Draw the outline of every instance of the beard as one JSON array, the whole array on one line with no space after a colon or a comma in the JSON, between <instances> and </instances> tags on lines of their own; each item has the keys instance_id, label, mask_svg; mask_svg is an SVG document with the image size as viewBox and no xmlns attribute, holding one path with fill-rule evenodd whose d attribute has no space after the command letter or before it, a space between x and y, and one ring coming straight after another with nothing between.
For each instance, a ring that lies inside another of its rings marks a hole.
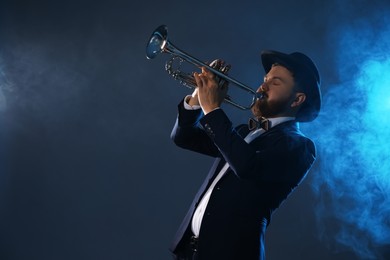
<instances>
[{"instance_id":1,"label":"beard","mask_svg":"<svg viewBox=\"0 0 390 260\"><path fill-rule=\"evenodd\" d=\"M256 101L256 102L251 109L254 116L258 118L261 117L269 118L286 115L286 113L288 110L290 105L290 101L289 99L268 101L267 97L262 98Z\"/></svg>"}]
</instances>

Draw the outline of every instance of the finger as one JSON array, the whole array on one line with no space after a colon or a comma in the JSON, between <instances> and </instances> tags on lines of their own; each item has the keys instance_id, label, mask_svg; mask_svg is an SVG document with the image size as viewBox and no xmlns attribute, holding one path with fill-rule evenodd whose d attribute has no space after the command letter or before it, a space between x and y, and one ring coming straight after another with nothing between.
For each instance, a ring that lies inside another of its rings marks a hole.
<instances>
[{"instance_id":1,"label":"finger","mask_svg":"<svg viewBox=\"0 0 390 260\"><path fill-rule=\"evenodd\" d=\"M222 73L227 74L231 67L231 65L229 64L225 66L224 66L222 70Z\"/></svg>"},{"instance_id":2,"label":"finger","mask_svg":"<svg viewBox=\"0 0 390 260\"><path fill-rule=\"evenodd\" d=\"M193 74L197 87L201 87L202 82L200 78L200 74L196 72L193 73Z\"/></svg>"},{"instance_id":3,"label":"finger","mask_svg":"<svg viewBox=\"0 0 390 260\"><path fill-rule=\"evenodd\" d=\"M213 80L217 82L218 84L219 79L217 75L216 75L212 72L205 68L202 73L208 77L206 78L210 78L208 79Z\"/></svg>"},{"instance_id":4,"label":"finger","mask_svg":"<svg viewBox=\"0 0 390 260\"><path fill-rule=\"evenodd\" d=\"M217 58L216 60L212 61L209 66L217 70L219 70L220 66L220 62Z\"/></svg>"},{"instance_id":5,"label":"finger","mask_svg":"<svg viewBox=\"0 0 390 260\"><path fill-rule=\"evenodd\" d=\"M199 76L201 83L202 87L207 86L209 85L207 84L210 79L209 79L207 75L202 74Z\"/></svg>"},{"instance_id":6,"label":"finger","mask_svg":"<svg viewBox=\"0 0 390 260\"><path fill-rule=\"evenodd\" d=\"M203 88L203 87L205 84L205 76L202 71L202 73L199 73L195 72L194 74L194 78L196 82L198 88Z\"/></svg>"},{"instance_id":7,"label":"finger","mask_svg":"<svg viewBox=\"0 0 390 260\"><path fill-rule=\"evenodd\" d=\"M210 71L206 70L205 70L204 74L207 78L209 80L214 82L214 84L218 86L220 83L220 77L217 76L217 75Z\"/></svg>"},{"instance_id":8,"label":"finger","mask_svg":"<svg viewBox=\"0 0 390 260\"><path fill-rule=\"evenodd\" d=\"M206 69L208 68L202 67L202 75L204 75L208 78L210 79L214 79L215 78L215 74L208 70Z\"/></svg>"}]
</instances>

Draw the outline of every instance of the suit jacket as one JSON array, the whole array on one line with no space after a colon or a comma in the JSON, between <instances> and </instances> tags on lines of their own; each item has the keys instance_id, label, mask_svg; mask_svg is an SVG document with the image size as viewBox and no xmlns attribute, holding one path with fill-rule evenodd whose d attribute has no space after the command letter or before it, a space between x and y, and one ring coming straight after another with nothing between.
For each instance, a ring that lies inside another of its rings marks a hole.
<instances>
[{"instance_id":1,"label":"suit jacket","mask_svg":"<svg viewBox=\"0 0 390 260\"><path fill-rule=\"evenodd\" d=\"M279 124L261 135L248 144L243 140L249 131L245 124L233 129L231 122L221 108L203 116L200 110L185 110L181 101L177 119L170 138L180 147L215 157L216 159L205 180L195 197L174 239L170 249L174 254L178 254L191 235L191 221L194 211L202 196L225 163L229 163L230 167L214 189L205 212L200 230L198 247L199 259L264 259L264 246L263 242L265 227L269 222L272 213L302 180L315 160L315 148L314 143L299 131L297 122L291 121Z\"/></svg>"}]
</instances>

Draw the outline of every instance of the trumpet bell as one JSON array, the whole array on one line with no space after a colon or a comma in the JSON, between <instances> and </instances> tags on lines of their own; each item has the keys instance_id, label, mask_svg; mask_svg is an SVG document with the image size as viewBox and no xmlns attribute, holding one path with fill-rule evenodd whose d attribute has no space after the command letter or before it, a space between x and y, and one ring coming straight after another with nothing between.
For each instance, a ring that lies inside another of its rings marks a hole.
<instances>
[{"instance_id":1,"label":"trumpet bell","mask_svg":"<svg viewBox=\"0 0 390 260\"><path fill-rule=\"evenodd\" d=\"M153 32L148 42L146 49L146 56L148 59L152 59L162 52L167 42L167 26L163 25L161 25Z\"/></svg>"}]
</instances>

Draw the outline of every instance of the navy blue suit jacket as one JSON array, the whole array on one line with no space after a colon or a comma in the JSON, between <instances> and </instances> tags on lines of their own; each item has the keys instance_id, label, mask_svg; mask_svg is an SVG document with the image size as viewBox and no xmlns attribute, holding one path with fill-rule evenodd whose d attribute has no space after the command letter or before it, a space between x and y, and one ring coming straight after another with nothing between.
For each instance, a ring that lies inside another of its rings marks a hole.
<instances>
[{"instance_id":1,"label":"navy blue suit jacket","mask_svg":"<svg viewBox=\"0 0 390 260\"><path fill-rule=\"evenodd\" d=\"M172 131L171 138L179 147L215 157L216 159L205 180L195 197L182 223L177 232L170 250L175 254L179 253L183 244L187 242L191 232L191 219L195 209L202 196L225 163L229 163L230 167L214 189L204 215L199 236L199 259L263 259L264 251L263 239L266 225L270 220L272 213L301 181L311 167L315 159L315 147L312 141L306 137L299 131L297 122L291 121L279 124L258 137L248 144L244 139L249 132L248 128L245 124L235 128L222 109L216 110L204 116L200 110L185 110L182 101L179 105L178 117Z\"/></svg>"}]
</instances>

